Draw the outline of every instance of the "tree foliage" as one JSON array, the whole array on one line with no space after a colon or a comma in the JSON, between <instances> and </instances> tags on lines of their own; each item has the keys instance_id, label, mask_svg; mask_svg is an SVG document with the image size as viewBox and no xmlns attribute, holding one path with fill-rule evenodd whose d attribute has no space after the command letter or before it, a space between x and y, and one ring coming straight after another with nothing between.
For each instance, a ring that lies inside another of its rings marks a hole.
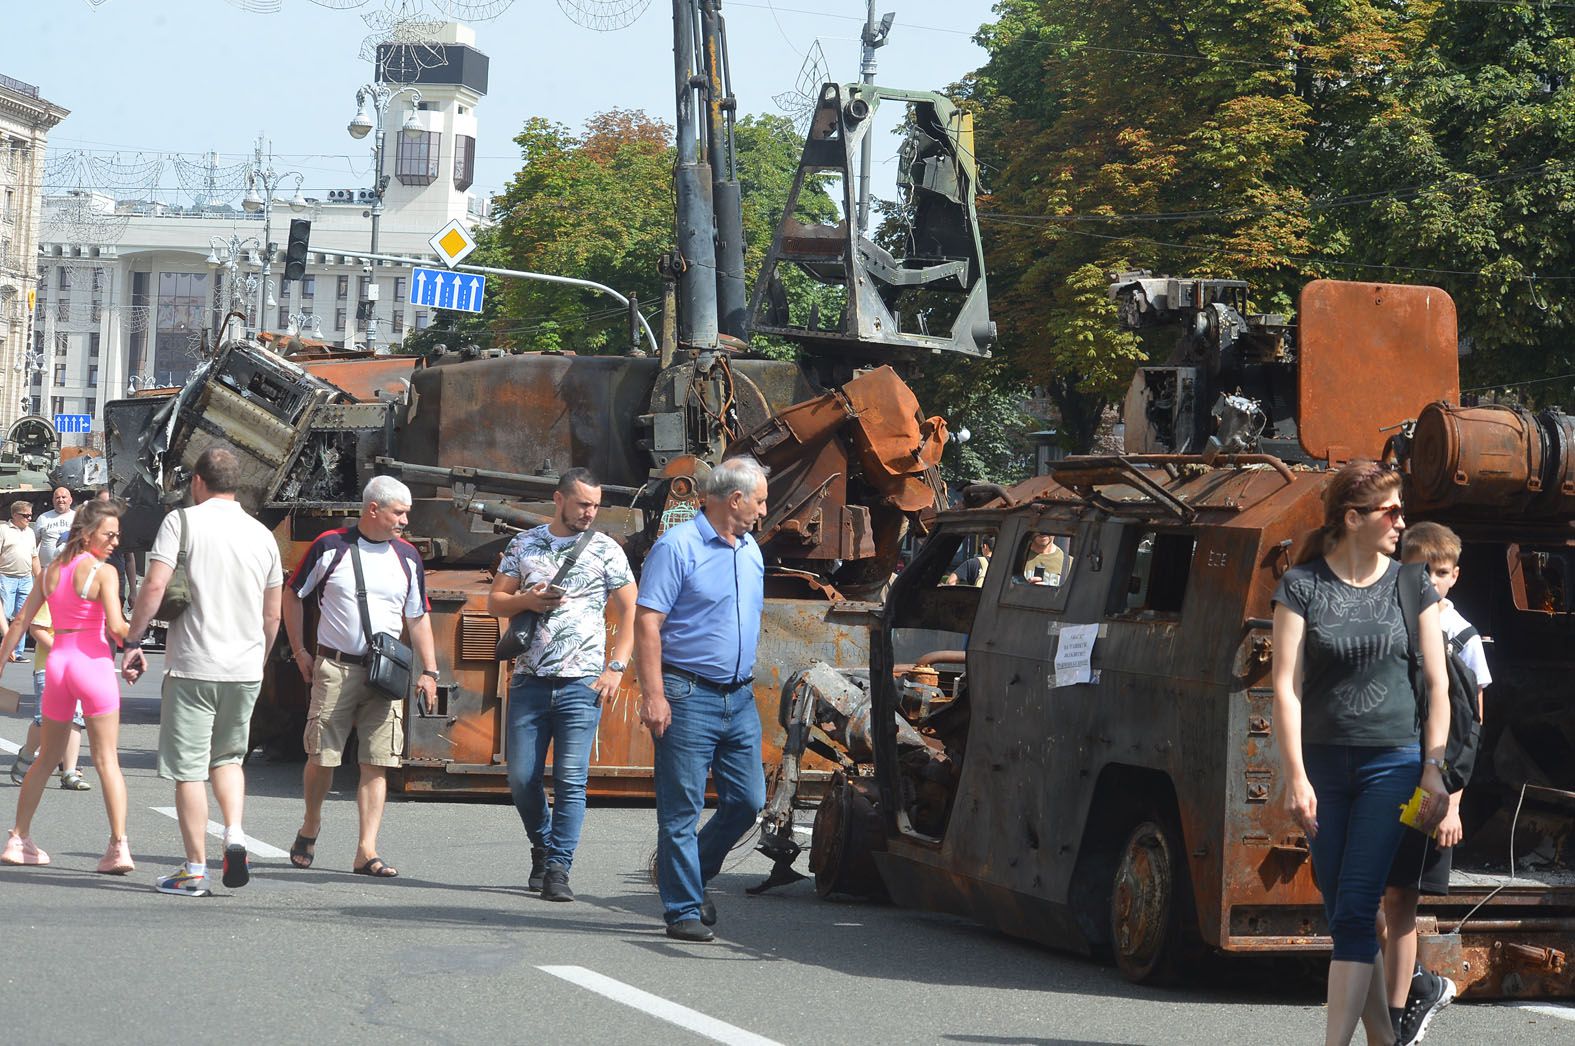
<instances>
[{"instance_id":1,"label":"tree foliage","mask_svg":"<svg viewBox=\"0 0 1575 1046\"><path fill-rule=\"evenodd\" d=\"M522 152L522 167L495 203L497 255L501 266L597 281L637 297L647 315L661 306L662 286L656 260L673 249L674 228L672 127L639 111L614 110L593 116L580 134L541 118L530 119L515 140ZM592 352L621 350L627 319L613 301L576 289L509 280L489 324L498 344ZM736 125L735 142L743 205L747 282L753 283L782 213L802 146L790 119L770 114L743 117ZM813 219L835 211L830 199L817 185L800 195L799 216Z\"/></svg>"},{"instance_id":2,"label":"tree foliage","mask_svg":"<svg viewBox=\"0 0 1575 1046\"><path fill-rule=\"evenodd\" d=\"M1435 0L1204 0L1168 9L1129 0L1000 0L996 20L977 35L990 59L960 87L975 116L989 194L981 201L994 304L1004 352L1028 382L1047 388L1074 450L1087 447L1102 408L1119 398L1144 349L1117 326L1102 290L1106 275L1130 266L1168 273L1248 279L1257 310L1291 313L1301 285L1318 276L1443 283L1461 305L1462 331L1479 353L1482 374L1568 367L1568 352L1553 352L1569 319L1565 288L1536 285L1530 274L1569 274L1569 184L1571 31L1575 9L1533 2L1486 5Z\"/></svg>"}]
</instances>

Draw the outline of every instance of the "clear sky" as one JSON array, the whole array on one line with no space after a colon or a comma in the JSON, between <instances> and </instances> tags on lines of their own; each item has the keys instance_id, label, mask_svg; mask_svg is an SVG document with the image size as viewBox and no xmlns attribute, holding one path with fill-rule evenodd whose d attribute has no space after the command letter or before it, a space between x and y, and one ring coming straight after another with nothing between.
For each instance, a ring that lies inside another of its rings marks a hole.
<instances>
[{"instance_id":1,"label":"clear sky","mask_svg":"<svg viewBox=\"0 0 1575 1046\"><path fill-rule=\"evenodd\" d=\"M44 97L72 111L50 135L51 148L120 152L129 163L136 153L221 153L221 164L248 154L259 131L272 140L279 166L304 174L307 195L369 183L369 148L346 134L357 87L371 78L371 66L357 56L370 30L361 16L382 11L399 0L369 0L357 9L339 10L305 0L250 0L277 13L249 13L245 0L2 0L7 45L0 52L0 73L39 86ZM527 118L541 115L577 128L590 114L613 107L636 108L672 121L671 6L658 0L630 27L606 34L580 27L559 9L578 0L518 0L498 18L474 23L478 48L491 58L489 95L479 108L477 191L498 192L519 165L512 137ZM863 0L740 0L724 3L739 113L779 112L773 96L793 90L806 54L818 39L835 80L857 79ZM897 12L891 40L878 54L880 84L941 91L985 60L971 36L991 16L989 0L881 0L878 10ZM172 170L162 176L160 198L190 204Z\"/></svg>"}]
</instances>

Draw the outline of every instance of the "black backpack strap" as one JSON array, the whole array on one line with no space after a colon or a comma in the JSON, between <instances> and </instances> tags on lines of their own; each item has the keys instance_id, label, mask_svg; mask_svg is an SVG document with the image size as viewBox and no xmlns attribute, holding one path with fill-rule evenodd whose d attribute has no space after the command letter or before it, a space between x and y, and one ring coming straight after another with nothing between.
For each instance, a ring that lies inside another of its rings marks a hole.
<instances>
[{"instance_id":1,"label":"black backpack strap","mask_svg":"<svg viewBox=\"0 0 1575 1046\"><path fill-rule=\"evenodd\" d=\"M1453 636L1446 637L1451 651L1456 654L1460 654L1471 639L1479 637L1479 633L1475 626L1468 626Z\"/></svg>"},{"instance_id":2,"label":"black backpack strap","mask_svg":"<svg viewBox=\"0 0 1575 1046\"><path fill-rule=\"evenodd\" d=\"M367 591L359 547L359 533L352 535L349 553L352 562L356 584L356 596L363 632L367 645L367 653L371 653L373 649L373 635L370 620Z\"/></svg>"},{"instance_id":3,"label":"black backpack strap","mask_svg":"<svg viewBox=\"0 0 1575 1046\"><path fill-rule=\"evenodd\" d=\"M1422 666L1420 644L1421 586L1425 578L1426 563L1418 563L1401 565L1397 585L1398 598L1407 633L1408 665L1417 705L1417 721L1419 725L1425 718L1426 705L1424 695L1426 683L1421 671Z\"/></svg>"}]
</instances>

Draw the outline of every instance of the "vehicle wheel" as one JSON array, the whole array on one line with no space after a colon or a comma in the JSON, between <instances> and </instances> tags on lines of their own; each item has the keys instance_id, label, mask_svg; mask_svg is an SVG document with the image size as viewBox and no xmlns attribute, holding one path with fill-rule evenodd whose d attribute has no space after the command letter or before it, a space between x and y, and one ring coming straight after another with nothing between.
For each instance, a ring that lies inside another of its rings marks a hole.
<instances>
[{"instance_id":1,"label":"vehicle wheel","mask_svg":"<svg viewBox=\"0 0 1575 1046\"><path fill-rule=\"evenodd\" d=\"M838 771L817 810L813 826L810 862L817 893L824 898L836 894L867 898L884 898L885 890L871 856L871 849L882 844L879 810L864 790Z\"/></svg>"},{"instance_id":2,"label":"vehicle wheel","mask_svg":"<svg viewBox=\"0 0 1575 1046\"><path fill-rule=\"evenodd\" d=\"M1143 817L1132 829L1120 853L1114 876L1110 907L1112 948L1117 966L1128 979L1136 983L1153 983L1171 980L1177 972L1187 930L1185 914L1191 912L1190 885L1179 834L1159 816Z\"/></svg>"}]
</instances>

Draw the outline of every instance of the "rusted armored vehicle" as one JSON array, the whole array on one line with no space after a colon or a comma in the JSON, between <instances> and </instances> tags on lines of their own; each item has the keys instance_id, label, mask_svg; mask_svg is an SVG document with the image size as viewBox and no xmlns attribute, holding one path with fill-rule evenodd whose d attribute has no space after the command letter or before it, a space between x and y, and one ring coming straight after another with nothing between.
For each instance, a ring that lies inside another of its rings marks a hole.
<instances>
[{"instance_id":1,"label":"rusted armored vehicle","mask_svg":"<svg viewBox=\"0 0 1575 1046\"><path fill-rule=\"evenodd\" d=\"M1466 543L1455 603L1491 642L1483 750L1462 804L1466 838L1456 852L1450 896L1422 898L1422 960L1476 996L1571 996L1575 986L1575 712L1569 687L1575 636L1575 417L1504 406L1459 407L1454 303L1437 288L1319 281L1305 288L1296 325L1240 317L1258 340L1232 362L1203 351L1138 376L1127 419L1148 452L1072 459L1013 489L974 488L971 507L939 513L917 558L897 577L872 633L868 676L813 666L791 677L781 705L796 750L820 750L843 765L816 817L811 863L821 893L884 894L902 905L952 912L1054 946L1111 958L1135 981L1167 976L1200 948L1242 954L1325 953L1330 946L1305 836L1285 810L1271 702L1271 596L1298 540L1319 523L1328 468L1352 457L1387 455L1405 470L1408 519L1435 519L1457 529ZM944 583L959 553L991 537L995 548L979 587ZM1211 288L1196 280L1190 302L1174 310L1192 338L1207 330ZM1267 419L1254 385L1280 396L1278 418ZM1177 416L1212 416L1215 428L1173 424ZM1297 464L1262 451L1270 438Z\"/></svg>"},{"instance_id":2,"label":"rusted armored vehicle","mask_svg":"<svg viewBox=\"0 0 1575 1046\"><path fill-rule=\"evenodd\" d=\"M832 171L843 178L842 214L854 214L854 164L875 107L886 97L907 108L913 141L901 187L915 199L914 256L901 258L874 246L844 220L822 226L797 219L791 197L767 266L772 293L759 295L764 330L804 348L798 361L763 358L738 339L716 338L714 295L709 349L684 322L660 355L455 352L434 359L285 356L251 340L232 339L176 394L111 402L105 416L114 487L135 509L124 525L126 547L146 549L163 514L184 496L196 456L215 442L234 446L246 470L239 500L274 529L288 565L321 533L355 518L364 482L381 472L405 479L415 496L407 535L424 557L441 681L435 714L407 705L407 748L394 783L406 792L499 792L507 789L504 738L507 668L494 657L499 623L485 608L500 553L516 530L546 522L559 471L585 465L603 481L604 506L596 525L623 543L635 567L660 533L699 511L698 480L727 455L750 452L771 468L768 514L757 535L768 563L765 613L755 677L771 764L784 735L770 729L786 667L808 657L850 667L868 664L866 619L890 580L905 530L946 502L937 467L948 434L943 419L927 416L894 367L940 350L983 355L992 336L976 217L970 121L942 96L827 84L792 192ZM588 785L595 795L649 795L653 747L638 717L638 664L604 711ZM253 730L253 740L299 743L307 695L282 646L271 661ZM800 309L791 298L813 280L836 310ZM684 279L722 279L715 265L684 268ZM829 779L830 763L809 770Z\"/></svg>"}]
</instances>

